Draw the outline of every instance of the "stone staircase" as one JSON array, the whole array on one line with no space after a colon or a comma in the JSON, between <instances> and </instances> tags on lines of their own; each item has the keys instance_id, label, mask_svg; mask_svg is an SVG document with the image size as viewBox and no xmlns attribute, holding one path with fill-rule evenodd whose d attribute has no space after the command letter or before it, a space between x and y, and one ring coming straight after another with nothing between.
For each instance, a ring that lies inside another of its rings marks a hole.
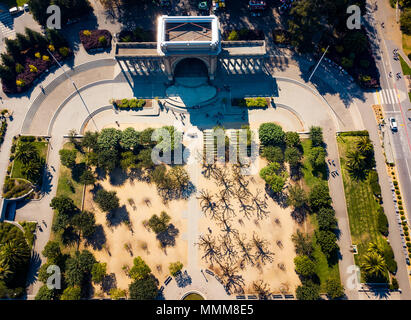
<instances>
[{"instance_id":1,"label":"stone staircase","mask_svg":"<svg viewBox=\"0 0 411 320\"><path fill-rule=\"evenodd\" d=\"M14 24L13 19L9 11L2 6L0 10L0 30L4 38L7 38L11 37L15 35Z\"/></svg>"}]
</instances>

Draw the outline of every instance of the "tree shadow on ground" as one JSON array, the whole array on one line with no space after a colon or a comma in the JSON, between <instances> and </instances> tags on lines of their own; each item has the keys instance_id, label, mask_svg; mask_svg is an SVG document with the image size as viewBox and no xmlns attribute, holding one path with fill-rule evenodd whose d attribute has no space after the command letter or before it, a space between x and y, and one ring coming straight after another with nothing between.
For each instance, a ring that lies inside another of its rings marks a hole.
<instances>
[{"instance_id":1,"label":"tree shadow on ground","mask_svg":"<svg viewBox=\"0 0 411 320\"><path fill-rule=\"evenodd\" d=\"M53 185L51 184L53 176L50 170L48 165L47 164L44 168L43 172L43 176L41 188L41 192L44 194L48 194L51 192Z\"/></svg>"},{"instance_id":2,"label":"tree shadow on ground","mask_svg":"<svg viewBox=\"0 0 411 320\"><path fill-rule=\"evenodd\" d=\"M65 229L64 230L61 236L61 238L63 245L68 246L70 246L78 242L79 241L79 237L78 235L72 227L71 226Z\"/></svg>"},{"instance_id":3,"label":"tree shadow on ground","mask_svg":"<svg viewBox=\"0 0 411 320\"><path fill-rule=\"evenodd\" d=\"M301 225L305 220L307 216L308 212L308 208L304 206L301 207L297 208L296 208L291 212L291 216L297 223Z\"/></svg>"},{"instance_id":4,"label":"tree shadow on ground","mask_svg":"<svg viewBox=\"0 0 411 320\"><path fill-rule=\"evenodd\" d=\"M128 176L127 172L120 168L116 168L110 172L109 175L109 180L111 185L116 186L120 186L124 184L128 177Z\"/></svg>"},{"instance_id":5,"label":"tree shadow on ground","mask_svg":"<svg viewBox=\"0 0 411 320\"><path fill-rule=\"evenodd\" d=\"M40 269L41 264L41 260L39 255L37 252L33 252L29 262L29 269L27 275L26 281L27 285L30 285L37 282L38 272L39 267Z\"/></svg>"},{"instance_id":6,"label":"tree shadow on ground","mask_svg":"<svg viewBox=\"0 0 411 320\"><path fill-rule=\"evenodd\" d=\"M106 242L106 237L105 232L103 227L100 223L99 225L96 225L96 227L95 231L91 236L86 238L86 246L90 245L93 249L94 250L101 250Z\"/></svg>"},{"instance_id":7,"label":"tree shadow on ground","mask_svg":"<svg viewBox=\"0 0 411 320\"><path fill-rule=\"evenodd\" d=\"M83 174L86 169L86 165L84 162L80 162L82 163L75 164L71 171L72 177L72 179L76 182L80 182L80 178L82 174Z\"/></svg>"},{"instance_id":8,"label":"tree shadow on ground","mask_svg":"<svg viewBox=\"0 0 411 320\"><path fill-rule=\"evenodd\" d=\"M179 234L179 230L172 224L169 224L166 230L157 234L156 238L159 240L162 247L165 248L169 246L175 246L175 239L178 235Z\"/></svg>"},{"instance_id":9,"label":"tree shadow on ground","mask_svg":"<svg viewBox=\"0 0 411 320\"><path fill-rule=\"evenodd\" d=\"M288 197L286 193L282 192L275 193L267 183L265 186L265 190L268 196L272 198L281 208L285 208L288 207L288 202L287 204Z\"/></svg>"},{"instance_id":10,"label":"tree shadow on ground","mask_svg":"<svg viewBox=\"0 0 411 320\"><path fill-rule=\"evenodd\" d=\"M129 214L125 205L122 206L112 212L110 212L106 215L107 223L111 226L117 226L124 222L125 221L129 220Z\"/></svg>"},{"instance_id":11,"label":"tree shadow on ground","mask_svg":"<svg viewBox=\"0 0 411 320\"><path fill-rule=\"evenodd\" d=\"M131 169L128 175L128 177L132 183L135 179L136 180L140 182L144 182L149 183L151 182L150 175L148 172L137 168L133 169Z\"/></svg>"},{"instance_id":12,"label":"tree shadow on ground","mask_svg":"<svg viewBox=\"0 0 411 320\"><path fill-rule=\"evenodd\" d=\"M175 281L176 281L178 287L183 288L191 284L192 282L192 280L190 276L188 275L187 270L183 272L180 271L175 277Z\"/></svg>"},{"instance_id":13,"label":"tree shadow on ground","mask_svg":"<svg viewBox=\"0 0 411 320\"><path fill-rule=\"evenodd\" d=\"M112 288L116 288L117 287L117 283L115 274L113 273L109 274L104 277L102 282L101 285L102 290L106 293L108 293Z\"/></svg>"}]
</instances>

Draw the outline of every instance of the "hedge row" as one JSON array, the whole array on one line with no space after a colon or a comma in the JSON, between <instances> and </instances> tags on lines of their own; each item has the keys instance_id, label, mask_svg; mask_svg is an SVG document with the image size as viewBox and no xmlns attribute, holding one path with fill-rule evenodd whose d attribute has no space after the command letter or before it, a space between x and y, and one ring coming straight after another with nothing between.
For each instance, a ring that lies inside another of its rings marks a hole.
<instances>
[{"instance_id":1,"label":"hedge row","mask_svg":"<svg viewBox=\"0 0 411 320\"><path fill-rule=\"evenodd\" d=\"M6 133L7 127L7 123L6 119L2 119L1 121L0 132L0 147L4 141L4 137Z\"/></svg>"},{"instance_id":2,"label":"hedge row","mask_svg":"<svg viewBox=\"0 0 411 320\"><path fill-rule=\"evenodd\" d=\"M341 132L340 131L339 136L369 136L369 134L367 130L362 130L364 131L357 131Z\"/></svg>"},{"instance_id":3,"label":"hedge row","mask_svg":"<svg viewBox=\"0 0 411 320\"><path fill-rule=\"evenodd\" d=\"M139 109L144 107L146 103L146 100L144 99L138 99L134 98L132 99L128 99L116 100L114 103L115 106L120 109Z\"/></svg>"},{"instance_id":4,"label":"hedge row","mask_svg":"<svg viewBox=\"0 0 411 320\"><path fill-rule=\"evenodd\" d=\"M266 108L268 105L267 99L262 97L259 97L255 98L236 98L232 99L232 105L241 107L256 108Z\"/></svg>"}]
</instances>

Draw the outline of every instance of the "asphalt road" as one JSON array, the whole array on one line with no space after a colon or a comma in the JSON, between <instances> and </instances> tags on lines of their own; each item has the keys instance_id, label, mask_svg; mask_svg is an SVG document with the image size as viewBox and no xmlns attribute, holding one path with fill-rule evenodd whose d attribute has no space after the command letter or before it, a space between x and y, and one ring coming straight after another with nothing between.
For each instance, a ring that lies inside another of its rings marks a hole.
<instances>
[{"instance_id":1,"label":"asphalt road","mask_svg":"<svg viewBox=\"0 0 411 320\"><path fill-rule=\"evenodd\" d=\"M397 49L393 42L386 38L381 22L388 24L389 22L385 20L385 16L383 10L378 10L367 15L367 19L375 28L373 32L378 50L377 54L381 58L376 60L377 66L380 72L380 81L381 89L374 93L375 99L375 103L383 106L387 119L387 126L389 117L394 117L398 125L398 131L395 132L388 130L393 151L394 158L402 193L403 202L408 210L408 214L411 207L411 123L411 111L408 111L411 107L407 92L408 92L406 84L399 60L394 59L393 49ZM397 245L397 250L393 249L399 257L399 246ZM400 72L401 78L397 79L396 74ZM400 276L404 282L405 278L403 274L396 277ZM405 260L401 259L397 262L400 263ZM400 52L402 48L398 48ZM396 214L394 212L388 214ZM410 217L407 217L408 222Z\"/></svg>"}]
</instances>

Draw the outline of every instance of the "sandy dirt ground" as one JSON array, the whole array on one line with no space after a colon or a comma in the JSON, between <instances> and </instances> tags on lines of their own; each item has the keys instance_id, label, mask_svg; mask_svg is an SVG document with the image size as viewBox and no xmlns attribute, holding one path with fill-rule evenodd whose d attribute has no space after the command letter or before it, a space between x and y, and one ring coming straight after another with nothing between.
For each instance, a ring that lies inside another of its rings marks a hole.
<instances>
[{"instance_id":1,"label":"sandy dirt ground","mask_svg":"<svg viewBox=\"0 0 411 320\"><path fill-rule=\"evenodd\" d=\"M263 264L257 261L254 265L246 264L242 269L239 262L235 263L239 267L238 272L243 278L244 282L243 289L246 294L253 293L252 282L262 280L268 284L272 293L277 293L282 292L293 293L295 288L301 283L294 269L294 257L296 256L293 244L291 240L291 235L297 230L297 225L290 215L290 208L283 208L267 195L267 210L268 214L265 218L258 220L254 214L249 220L240 211L240 206L239 202L235 197L231 197L230 202L232 205L236 216L232 220L232 227L237 230L240 236L244 236L247 242L251 242L254 234L267 241L267 247L269 251L273 253L273 261ZM200 223L199 230L202 235L209 235L218 239L223 235L222 229L210 216L210 214L205 214ZM264 187L266 183L257 175L253 175L246 178L249 183L248 189L253 195L258 194L261 199L264 199L266 194ZM217 194L221 188L212 177L207 179L202 174L200 186L214 196L215 202L217 199ZM221 270L215 262L212 266L203 259L204 252L200 250L198 263L204 268L208 268L214 271L221 276ZM266 163L262 158L260 161L260 168L265 167ZM239 251L237 245L234 245L235 250ZM229 172L231 172L231 167L227 166ZM221 240L217 240L217 244L221 244ZM226 256L221 259L227 261ZM252 252L256 252L253 247Z\"/></svg>"},{"instance_id":2,"label":"sandy dirt ground","mask_svg":"<svg viewBox=\"0 0 411 320\"><path fill-rule=\"evenodd\" d=\"M169 274L168 266L172 262L181 261L185 266L187 262L187 242L181 238L186 231L185 221L180 215L187 209L186 200L174 200L164 204L154 184L128 179L121 185L112 185L107 178L101 184L105 190L116 191L120 201L120 208L114 213L114 226L108 227L106 214L102 212L94 202L92 193L88 189L85 198L85 210L94 211L97 225L101 225L103 232L98 232L100 236L96 242L101 244L105 240L105 246L82 244L93 253L98 261L107 263L107 273L115 275L115 286L122 289L127 289L131 281L122 268L126 265L132 267L134 258L140 255L149 266L161 284ZM154 232L147 230L143 225L143 221L148 219L154 214L160 215L161 211L166 211L171 218L171 222L179 232L175 239L175 246L167 246L165 250L161 248ZM132 232L126 224L119 222L128 215L132 225ZM130 252L124 247L128 243L131 247ZM96 286L96 296L100 290L100 286ZM128 199L132 199L134 203L130 204Z\"/></svg>"}]
</instances>

